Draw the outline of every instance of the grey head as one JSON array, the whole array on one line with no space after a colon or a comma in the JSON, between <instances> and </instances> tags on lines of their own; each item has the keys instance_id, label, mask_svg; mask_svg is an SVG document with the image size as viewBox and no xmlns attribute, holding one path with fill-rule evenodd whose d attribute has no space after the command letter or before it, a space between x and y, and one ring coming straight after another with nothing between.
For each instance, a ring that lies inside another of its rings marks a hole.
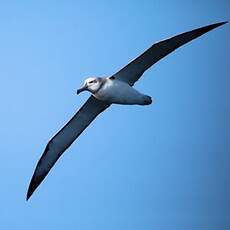
<instances>
[{"instance_id":1,"label":"grey head","mask_svg":"<svg viewBox=\"0 0 230 230\"><path fill-rule=\"evenodd\" d=\"M105 79L104 78L96 77L89 77L91 78L87 78L84 82L83 86L77 90L77 94L79 94L84 91L88 91L92 93L96 93L103 85L105 81Z\"/></svg>"}]
</instances>

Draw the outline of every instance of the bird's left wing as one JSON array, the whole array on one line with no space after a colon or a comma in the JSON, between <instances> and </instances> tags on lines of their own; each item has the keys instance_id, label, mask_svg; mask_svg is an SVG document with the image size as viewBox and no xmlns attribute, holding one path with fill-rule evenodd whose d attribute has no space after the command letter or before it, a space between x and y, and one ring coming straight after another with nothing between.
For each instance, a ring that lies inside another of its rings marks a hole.
<instances>
[{"instance_id":1,"label":"bird's left wing","mask_svg":"<svg viewBox=\"0 0 230 230\"><path fill-rule=\"evenodd\" d=\"M49 172L50 170L63 153L96 117L98 115L111 105L107 103L99 100L91 96L75 115L72 118L53 138L49 141L45 149L43 154L38 162L34 173L31 180L27 194L27 201L35 190L40 184Z\"/></svg>"},{"instance_id":2,"label":"bird's left wing","mask_svg":"<svg viewBox=\"0 0 230 230\"><path fill-rule=\"evenodd\" d=\"M228 22L222 22L220 23L216 23L187 32L178 35L154 44L142 54L135 59L116 73L112 76L119 80L126 82L132 86L142 75L144 72L154 64L164 57L172 52L176 49L183 45L200 36L215 28L224 24Z\"/></svg>"}]
</instances>

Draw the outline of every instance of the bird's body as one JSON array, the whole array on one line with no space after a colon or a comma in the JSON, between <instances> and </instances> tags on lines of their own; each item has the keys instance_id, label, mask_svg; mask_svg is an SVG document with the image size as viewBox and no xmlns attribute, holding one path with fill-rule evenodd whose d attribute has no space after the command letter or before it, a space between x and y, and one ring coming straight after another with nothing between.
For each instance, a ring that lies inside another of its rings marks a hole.
<instances>
[{"instance_id":1,"label":"bird's body","mask_svg":"<svg viewBox=\"0 0 230 230\"><path fill-rule=\"evenodd\" d=\"M42 155L37 164L35 171L31 180L27 194L27 201L40 184L60 157L65 151L79 136L97 116L112 104L141 105L146 105L151 104L151 97L145 95L133 88L134 83L141 77L144 72L154 64L181 46L202 35L213 29L227 23L225 22L221 22L210 25L186 32L154 44L142 54L120 70L111 77L103 78L87 78L83 86L76 92L79 93L86 90L92 94L86 102L70 120L48 143Z\"/></svg>"},{"instance_id":2,"label":"bird's body","mask_svg":"<svg viewBox=\"0 0 230 230\"><path fill-rule=\"evenodd\" d=\"M115 104L132 105L147 105L151 104L152 101L150 96L145 95L141 93L132 87L128 84L122 81L115 79L111 77L107 77L109 78L104 78L102 79L103 83L102 87L95 93L93 93L93 96L98 99L104 101Z\"/></svg>"}]
</instances>

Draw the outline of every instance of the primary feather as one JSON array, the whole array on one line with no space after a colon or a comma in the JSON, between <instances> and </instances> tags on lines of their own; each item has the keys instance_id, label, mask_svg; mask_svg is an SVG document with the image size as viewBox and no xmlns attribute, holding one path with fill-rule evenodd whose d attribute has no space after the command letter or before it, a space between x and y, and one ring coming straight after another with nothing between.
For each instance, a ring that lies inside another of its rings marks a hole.
<instances>
[{"instance_id":1,"label":"primary feather","mask_svg":"<svg viewBox=\"0 0 230 230\"><path fill-rule=\"evenodd\" d=\"M89 90L95 96L91 96L81 108L65 126L49 141L45 149L45 150L37 164L36 168L31 180L27 194L27 201L40 184L63 153L99 114L109 107L111 103L126 104L151 104L151 97L144 95L131 87L141 76L145 71L158 61L179 47L192 40L204 34L213 29L226 23L227 22L221 22L190 31L159 42L153 45L142 54L116 73L109 79L97 78L88 79L82 88L78 90L78 93L85 90Z\"/></svg>"}]
</instances>

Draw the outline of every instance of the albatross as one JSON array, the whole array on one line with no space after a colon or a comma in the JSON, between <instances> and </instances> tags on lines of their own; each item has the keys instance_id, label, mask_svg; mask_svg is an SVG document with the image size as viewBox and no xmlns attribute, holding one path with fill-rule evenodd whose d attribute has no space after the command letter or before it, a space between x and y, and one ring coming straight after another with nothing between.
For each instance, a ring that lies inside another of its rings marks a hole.
<instances>
[{"instance_id":1,"label":"albatross","mask_svg":"<svg viewBox=\"0 0 230 230\"><path fill-rule=\"evenodd\" d=\"M154 64L181 46L219 26L220 26L228 22L224 22L216 23L186 32L156 43L139 56L113 75L105 78L97 77L91 77L86 79L82 87L76 91L78 94L84 91L88 91L92 94L85 103L79 110L55 136L51 138L37 164L28 189L27 196L27 200L28 200L47 175L56 162L65 151L80 135L98 115L108 108L112 104L137 105L148 105L152 103L151 97L140 92L132 87L138 79L142 76L144 72Z\"/></svg>"}]
</instances>

